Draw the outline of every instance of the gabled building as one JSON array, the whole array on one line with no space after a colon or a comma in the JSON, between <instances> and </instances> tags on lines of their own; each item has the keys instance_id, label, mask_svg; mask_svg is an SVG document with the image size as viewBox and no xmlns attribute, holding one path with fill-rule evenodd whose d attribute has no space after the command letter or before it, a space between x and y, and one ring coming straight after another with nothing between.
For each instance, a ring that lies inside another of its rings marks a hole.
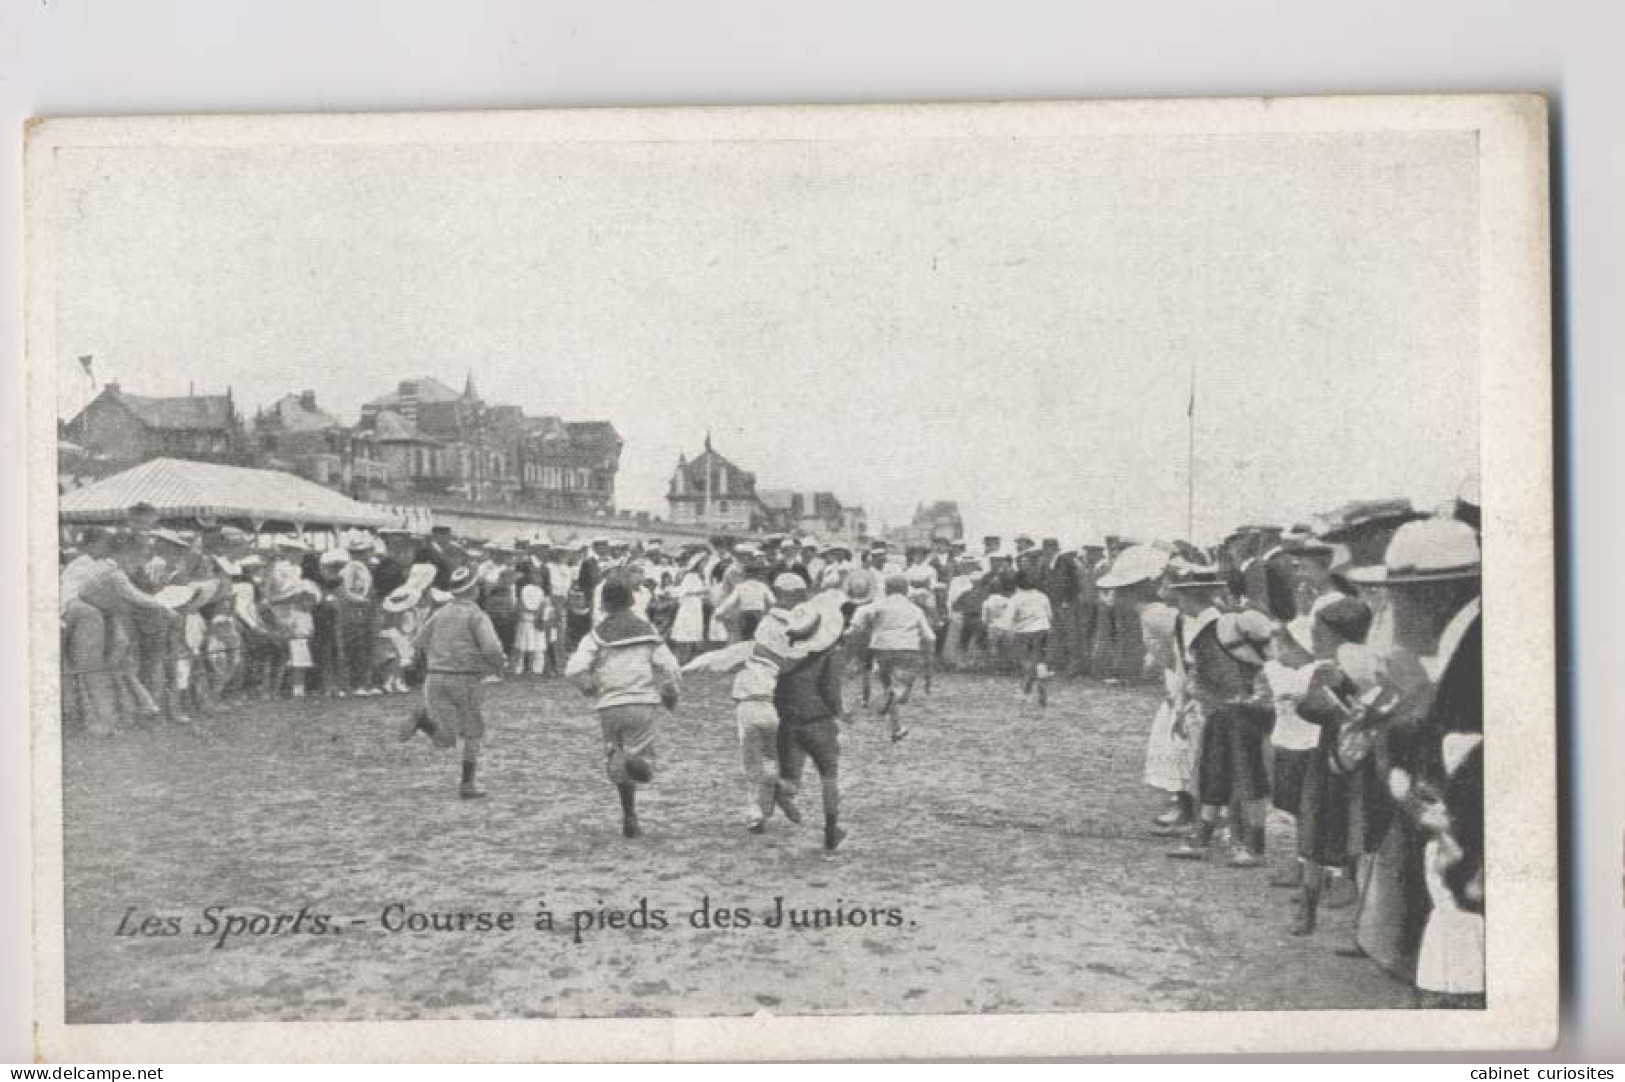
<instances>
[{"instance_id":1,"label":"gabled building","mask_svg":"<svg viewBox=\"0 0 1625 1082\"><path fill-rule=\"evenodd\" d=\"M62 429L65 437L91 456L113 463L132 464L158 457L167 457L241 464L248 460L249 448L242 420L235 408L229 387L225 394L152 397L127 394L116 381L106 384L98 395Z\"/></svg>"},{"instance_id":2,"label":"gabled building","mask_svg":"<svg viewBox=\"0 0 1625 1082\"><path fill-rule=\"evenodd\" d=\"M834 493L825 491L801 492L790 490L764 490L760 491L759 498L763 506L765 528L778 532L817 536L824 539L854 540L867 532L867 520L861 507L846 507Z\"/></svg>"},{"instance_id":3,"label":"gabled building","mask_svg":"<svg viewBox=\"0 0 1625 1082\"><path fill-rule=\"evenodd\" d=\"M936 540L960 541L964 539L964 523L956 501L935 501L928 504L918 504L910 525L887 530L887 539L895 544L930 544Z\"/></svg>"},{"instance_id":4,"label":"gabled building","mask_svg":"<svg viewBox=\"0 0 1625 1082\"><path fill-rule=\"evenodd\" d=\"M768 514L757 494L755 475L740 468L714 450L707 434L703 452L691 460L681 454L669 485L667 499L671 522L680 525L697 525L713 529L746 531L765 526Z\"/></svg>"},{"instance_id":5,"label":"gabled building","mask_svg":"<svg viewBox=\"0 0 1625 1082\"><path fill-rule=\"evenodd\" d=\"M344 491L356 498L375 498L388 492L389 468L379 457L376 445L318 406L314 391L308 389L295 394L290 393L256 414L251 427L252 444L262 466L284 469L321 484Z\"/></svg>"},{"instance_id":6,"label":"gabled building","mask_svg":"<svg viewBox=\"0 0 1625 1082\"><path fill-rule=\"evenodd\" d=\"M623 442L609 421L567 422L555 416L530 417L518 405L488 405L481 399L470 372L460 394L431 376L399 382L396 391L363 405L360 428L377 448L377 457L388 463L393 483L407 493L588 513L608 512L614 509L616 479Z\"/></svg>"}]
</instances>

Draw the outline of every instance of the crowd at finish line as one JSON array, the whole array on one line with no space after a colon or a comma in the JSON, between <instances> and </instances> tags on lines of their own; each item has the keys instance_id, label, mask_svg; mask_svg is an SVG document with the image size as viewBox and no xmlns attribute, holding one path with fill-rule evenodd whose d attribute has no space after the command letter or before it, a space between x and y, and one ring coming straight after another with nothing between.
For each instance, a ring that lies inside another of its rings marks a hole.
<instances>
[{"instance_id":1,"label":"crowd at finish line","mask_svg":"<svg viewBox=\"0 0 1625 1082\"><path fill-rule=\"evenodd\" d=\"M684 678L726 673L734 706L743 827L762 835L776 815L800 824L808 762L817 778L823 849L833 854L848 833L840 802L841 737L857 706L874 711L895 743L911 734L910 699L943 670L1009 674L1013 695L1042 711L1067 694L1058 677L1150 682L1160 693L1148 726L1144 781L1168 803L1146 826L1148 841L1166 839L1168 859L1208 865L1213 875L1254 874L1292 900L1285 918L1292 935L1314 936L1322 909L1354 906L1353 936L1327 949L1373 959L1435 1005L1483 1004L1483 766L1478 507L1461 500L1431 516L1400 500L1350 504L1309 527L1242 527L1215 547L1102 539L983 538L979 554L957 541L862 550L786 536L750 542L722 536L671 551L661 541L476 545L439 526L428 534L354 532L323 552L290 535L267 539L228 526L189 531L167 528L142 504L118 527L83 527L63 550L60 590L65 730L103 739L137 727L198 727L250 700L410 695L399 737L460 751L459 797L481 799L482 686L501 679L569 679L592 700L626 838L641 836L637 791L655 780L661 716L679 710ZM1265 821L1272 806L1294 824L1287 852L1267 853Z\"/></svg>"}]
</instances>

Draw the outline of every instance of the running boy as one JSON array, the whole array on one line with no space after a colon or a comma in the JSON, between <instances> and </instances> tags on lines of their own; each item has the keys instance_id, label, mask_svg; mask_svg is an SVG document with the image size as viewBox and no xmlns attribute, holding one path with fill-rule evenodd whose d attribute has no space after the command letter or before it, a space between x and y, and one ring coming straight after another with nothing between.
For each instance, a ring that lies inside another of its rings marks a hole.
<instances>
[{"instance_id":1,"label":"running boy","mask_svg":"<svg viewBox=\"0 0 1625 1082\"><path fill-rule=\"evenodd\" d=\"M463 740L462 769L459 794L462 799L479 799L487 795L476 786L477 762L485 727L480 707L481 681L486 675L504 673L508 662L491 620L473 599L479 578L473 568L465 566L452 570L447 581L450 599L433 612L415 633L414 648L423 652L427 665L423 705L409 717L400 732L401 741L408 741L420 729L429 734L435 746L447 750Z\"/></svg>"},{"instance_id":2,"label":"running boy","mask_svg":"<svg viewBox=\"0 0 1625 1082\"><path fill-rule=\"evenodd\" d=\"M882 688L879 713L888 719L892 742L902 741L911 731L901 720L901 706L907 703L915 680L934 646L935 634L927 616L909 597L909 581L904 574L892 574L885 581L886 597L857 611L852 620L853 629L859 633L868 633Z\"/></svg>"},{"instance_id":3,"label":"running boy","mask_svg":"<svg viewBox=\"0 0 1625 1082\"><path fill-rule=\"evenodd\" d=\"M1036 688L1038 705L1041 709L1047 707L1047 684L1049 672L1045 661L1053 619L1053 611L1049 597L1037 587L1037 575L1032 571L1023 568L1016 576L1016 589L1011 599L1009 617L1016 653L1019 658L1023 677L1022 692L1024 701Z\"/></svg>"},{"instance_id":4,"label":"running boy","mask_svg":"<svg viewBox=\"0 0 1625 1082\"><path fill-rule=\"evenodd\" d=\"M680 681L678 662L650 623L632 611L632 589L623 577L613 576L606 581L601 595L605 617L581 640L564 671L586 695L596 697L595 709L600 720L606 755L606 773L620 795L623 837L635 838L642 834L636 811L636 786L653 780L657 724L656 706L674 710L678 701Z\"/></svg>"}]
</instances>

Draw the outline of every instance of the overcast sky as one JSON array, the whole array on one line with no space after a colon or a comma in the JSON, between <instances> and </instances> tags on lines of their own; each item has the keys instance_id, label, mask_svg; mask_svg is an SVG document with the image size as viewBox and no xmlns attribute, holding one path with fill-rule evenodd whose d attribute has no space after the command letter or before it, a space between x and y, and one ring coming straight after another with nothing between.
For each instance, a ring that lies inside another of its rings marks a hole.
<instances>
[{"instance_id":1,"label":"overcast sky","mask_svg":"<svg viewBox=\"0 0 1625 1082\"><path fill-rule=\"evenodd\" d=\"M74 357L94 353L97 375L147 395L232 390L244 412L305 387L344 419L401 379L430 374L457 388L471 368L484 398L576 420L610 419L626 439L618 490L620 506L660 511L678 452L697 453L709 427L717 448L772 488L823 488L868 507L873 526L905 520L918 500L957 499L973 533L1124 531L1144 537L1184 534L1189 373L1197 369L1197 535L1206 539L1243 520L1292 521L1350 498L1407 494L1430 503L1450 497L1477 462L1477 186L1471 134L1372 135L691 143L429 147L60 150L58 341L63 415L80 408L89 389Z\"/></svg>"}]
</instances>

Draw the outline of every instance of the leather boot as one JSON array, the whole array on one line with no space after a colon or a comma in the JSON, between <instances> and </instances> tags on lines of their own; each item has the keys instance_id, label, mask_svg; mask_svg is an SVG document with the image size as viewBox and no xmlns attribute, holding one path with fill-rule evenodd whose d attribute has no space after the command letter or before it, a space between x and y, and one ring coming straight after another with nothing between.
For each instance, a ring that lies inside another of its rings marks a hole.
<instances>
[{"instance_id":1,"label":"leather boot","mask_svg":"<svg viewBox=\"0 0 1625 1082\"><path fill-rule=\"evenodd\" d=\"M1171 859L1186 860L1205 860L1216 826L1215 820L1200 819L1182 845L1168 852L1167 856Z\"/></svg>"},{"instance_id":2,"label":"leather boot","mask_svg":"<svg viewBox=\"0 0 1625 1082\"><path fill-rule=\"evenodd\" d=\"M622 810L623 822L623 836L629 839L641 836L641 830L636 813L635 805L636 789L632 784L622 784L617 787Z\"/></svg>"},{"instance_id":3,"label":"leather boot","mask_svg":"<svg viewBox=\"0 0 1625 1082\"><path fill-rule=\"evenodd\" d=\"M1294 924L1289 933L1296 936L1308 936L1315 931L1320 892L1318 886L1312 888L1306 885L1302 895L1302 903Z\"/></svg>"},{"instance_id":4,"label":"leather boot","mask_svg":"<svg viewBox=\"0 0 1625 1082\"><path fill-rule=\"evenodd\" d=\"M459 793L460 799L475 799L484 798L487 794L476 786L475 780L477 768L477 762L472 760L465 760L462 764L462 775Z\"/></svg>"},{"instance_id":5,"label":"leather boot","mask_svg":"<svg viewBox=\"0 0 1625 1082\"><path fill-rule=\"evenodd\" d=\"M836 815L829 814L825 816L824 847L826 851L832 852L837 849L846 836L845 830L839 827Z\"/></svg>"}]
</instances>

